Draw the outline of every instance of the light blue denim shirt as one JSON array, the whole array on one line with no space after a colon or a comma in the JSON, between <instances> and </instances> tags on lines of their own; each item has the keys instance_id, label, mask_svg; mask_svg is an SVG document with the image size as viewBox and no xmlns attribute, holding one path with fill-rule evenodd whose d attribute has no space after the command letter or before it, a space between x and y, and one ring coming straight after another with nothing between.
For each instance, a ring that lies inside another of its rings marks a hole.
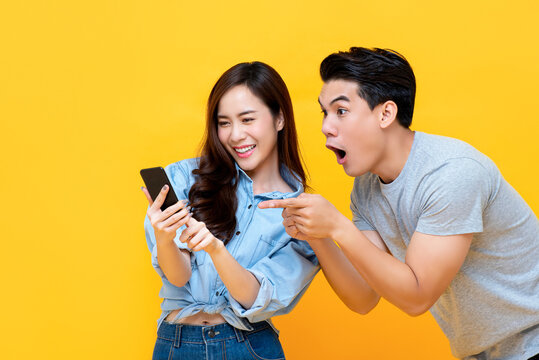
<instances>
[{"instance_id":1,"label":"light blue denim shirt","mask_svg":"<svg viewBox=\"0 0 539 360\"><path fill-rule=\"evenodd\" d=\"M236 165L238 176L238 184L236 192L238 204L236 215L237 225L234 237L225 246L231 254L241 265L255 276L260 284L260 289L252 306L246 309L231 296L221 280L209 256L205 251L191 252L192 276L184 287L177 287L169 282L158 264L154 231L147 216L144 222L147 244L151 252L152 264L162 279L163 284L159 296L164 299L161 305L163 311L157 325L173 310L182 308L174 320L179 320L201 311L211 314L221 314L230 325L243 330L253 330L248 322L257 322L290 312L304 293L319 269L319 263L313 251L306 242L291 238L286 232L282 222L281 209L259 209L257 206L261 201L296 197L303 192L303 185L295 179L286 167L281 166L281 176L295 192L288 193L274 192L253 195L252 180ZM167 166L165 170L179 199L187 199L189 191L195 180L192 170L198 167L198 159L187 159ZM179 248L189 250L186 245L178 240L183 228L177 231L175 242Z\"/></svg>"}]
</instances>

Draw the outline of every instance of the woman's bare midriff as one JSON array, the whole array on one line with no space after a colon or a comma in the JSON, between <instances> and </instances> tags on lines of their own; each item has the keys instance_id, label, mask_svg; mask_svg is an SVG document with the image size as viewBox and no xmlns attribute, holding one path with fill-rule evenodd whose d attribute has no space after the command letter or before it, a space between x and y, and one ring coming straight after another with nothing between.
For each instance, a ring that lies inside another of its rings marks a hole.
<instances>
[{"instance_id":1,"label":"woman's bare midriff","mask_svg":"<svg viewBox=\"0 0 539 360\"><path fill-rule=\"evenodd\" d=\"M195 314L188 317L182 319L176 322L177 323L189 325L203 325L201 326L210 325L215 325L220 324L226 322L222 315L218 314L209 314L204 312L200 312ZM172 322L181 309L175 309L166 317L165 321Z\"/></svg>"}]
</instances>

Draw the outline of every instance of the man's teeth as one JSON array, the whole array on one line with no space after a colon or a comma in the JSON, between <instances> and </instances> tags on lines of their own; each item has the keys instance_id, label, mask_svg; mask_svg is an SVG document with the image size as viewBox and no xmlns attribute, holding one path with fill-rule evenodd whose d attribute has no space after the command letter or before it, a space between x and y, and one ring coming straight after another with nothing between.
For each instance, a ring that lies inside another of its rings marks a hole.
<instances>
[{"instance_id":1,"label":"man's teeth","mask_svg":"<svg viewBox=\"0 0 539 360\"><path fill-rule=\"evenodd\" d=\"M239 153L245 153L251 150L255 147L255 145L251 145L251 146L240 148L236 148L235 151Z\"/></svg>"}]
</instances>

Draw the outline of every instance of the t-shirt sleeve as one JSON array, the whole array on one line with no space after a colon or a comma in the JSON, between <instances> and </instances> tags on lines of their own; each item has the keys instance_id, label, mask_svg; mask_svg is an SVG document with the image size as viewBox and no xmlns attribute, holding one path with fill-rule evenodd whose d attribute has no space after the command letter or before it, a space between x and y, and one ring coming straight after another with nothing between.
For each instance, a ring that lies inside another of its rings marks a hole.
<instances>
[{"instance_id":1,"label":"t-shirt sleeve","mask_svg":"<svg viewBox=\"0 0 539 360\"><path fill-rule=\"evenodd\" d=\"M487 204L489 195L489 175L487 169L475 160L467 158L450 159L439 167L427 174L421 183L421 211L415 231L432 235L452 235L483 232L483 212Z\"/></svg>"},{"instance_id":2,"label":"t-shirt sleeve","mask_svg":"<svg viewBox=\"0 0 539 360\"><path fill-rule=\"evenodd\" d=\"M360 200L361 182L357 177L354 182L354 186L351 195L351 199L350 208L352 212L353 216L353 221L356 227L360 230L365 231L372 230L376 230L375 228L362 213L360 210Z\"/></svg>"}]
</instances>

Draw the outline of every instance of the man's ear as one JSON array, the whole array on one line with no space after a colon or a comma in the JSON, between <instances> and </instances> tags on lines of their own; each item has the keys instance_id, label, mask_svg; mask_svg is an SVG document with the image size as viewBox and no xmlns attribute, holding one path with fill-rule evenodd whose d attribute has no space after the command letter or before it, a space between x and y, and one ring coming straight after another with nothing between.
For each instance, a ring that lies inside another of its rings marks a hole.
<instances>
[{"instance_id":1,"label":"man's ear","mask_svg":"<svg viewBox=\"0 0 539 360\"><path fill-rule=\"evenodd\" d=\"M380 118L379 122L382 129L384 129L388 127L396 120L397 116L398 108L395 102L394 102L390 100L384 103L379 105L380 107Z\"/></svg>"},{"instance_id":2,"label":"man's ear","mask_svg":"<svg viewBox=\"0 0 539 360\"><path fill-rule=\"evenodd\" d=\"M282 111L279 111L279 113L276 118L276 125L277 131L281 131L284 127L284 117Z\"/></svg>"}]
</instances>

